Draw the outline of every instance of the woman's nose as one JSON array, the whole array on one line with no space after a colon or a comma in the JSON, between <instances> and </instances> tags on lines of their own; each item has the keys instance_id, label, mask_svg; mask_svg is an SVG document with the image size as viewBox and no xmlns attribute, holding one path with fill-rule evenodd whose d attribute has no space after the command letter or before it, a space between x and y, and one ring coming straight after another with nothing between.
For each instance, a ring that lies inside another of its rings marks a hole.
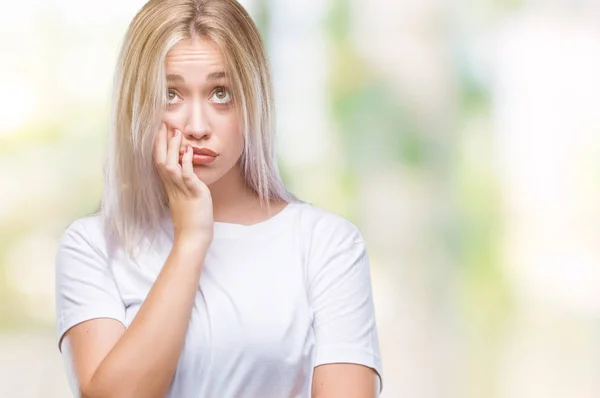
<instances>
[{"instance_id":1,"label":"woman's nose","mask_svg":"<svg viewBox=\"0 0 600 398\"><path fill-rule=\"evenodd\" d=\"M203 108L202 104L195 104L191 106L189 113L188 119L184 133L188 136L192 137L195 139L200 139L206 135L210 133L209 122L205 111Z\"/></svg>"}]
</instances>

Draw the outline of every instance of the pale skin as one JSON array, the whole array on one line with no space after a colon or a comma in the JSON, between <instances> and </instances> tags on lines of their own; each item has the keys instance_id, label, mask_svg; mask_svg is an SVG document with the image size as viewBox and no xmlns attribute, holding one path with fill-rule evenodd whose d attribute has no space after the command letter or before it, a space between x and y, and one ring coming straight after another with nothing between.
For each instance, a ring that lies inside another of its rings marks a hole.
<instances>
[{"instance_id":1,"label":"pale skin","mask_svg":"<svg viewBox=\"0 0 600 398\"><path fill-rule=\"evenodd\" d=\"M94 319L76 325L66 333L61 346L64 357L77 378L82 398L166 397L174 374L183 344L206 252L212 240L214 221L248 225L263 221L282 210L286 203L271 203L271 213L259 205L258 199L243 182L237 165L242 151L243 138L239 131L238 116L223 74L225 69L219 49L209 40L198 38L182 41L169 52L165 63L169 86L169 104L164 113L163 122L156 136L153 158L169 199L169 207L174 227L174 245L163 267L138 313L128 328L115 319ZM314 369L312 398L372 398L378 396L379 379L373 369L359 364L323 364ZM213 163L201 165L193 164L191 151L186 151L188 146L207 147L219 154Z\"/></svg>"}]
</instances>

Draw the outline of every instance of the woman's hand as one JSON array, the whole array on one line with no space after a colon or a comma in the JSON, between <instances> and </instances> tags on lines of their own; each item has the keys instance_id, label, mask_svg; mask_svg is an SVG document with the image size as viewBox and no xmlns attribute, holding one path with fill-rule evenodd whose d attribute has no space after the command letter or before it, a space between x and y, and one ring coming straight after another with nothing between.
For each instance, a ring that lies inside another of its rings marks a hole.
<instances>
[{"instance_id":1,"label":"woman's hand","mask_svg":"<svg viewBox=\"0 0 600 398\"><path fill-rule=\"evenodd\" d=\"M214 228L212 197L209 189L194 173L192 162L193 153L190 146L185 147L181 165L179 163L180 149L182 141L182 132L174 129L174 134L168 134L168 129L165 123L162 123L157 135L154 148L154 161L168 197L169 206L174 229L174 238L176 242L181 241L202 242L209 245L212 240Z\"/></svg>"}]
</instances>

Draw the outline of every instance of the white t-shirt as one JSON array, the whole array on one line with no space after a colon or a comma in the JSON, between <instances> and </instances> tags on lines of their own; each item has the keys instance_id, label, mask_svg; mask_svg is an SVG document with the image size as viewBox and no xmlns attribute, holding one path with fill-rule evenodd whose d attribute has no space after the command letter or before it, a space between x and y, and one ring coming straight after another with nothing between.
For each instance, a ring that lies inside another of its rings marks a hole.
<instances>
[{"instance_id":1,"label":"white t-shirt","mask_svg":"<svg viewBox=\"0 0 600 398\"><path fill-rule=\"evenodd\" d=\"M207 252L184 344L168 398L230 397L267 398L310 398L313 370L316 365L341 362L361 364L374 369L381 376L381 363L373 304L369 263L364 240L356 227L344 218L307 203L291 203L268 220L252 225L215 222L213 240ZM56 305L58 342L68 329L86 320L97 318L113 318L129 326L153 284L172 247L174 230L169 216L163 219L160 233L152 247L128 261L120 249L109 257L100 216L91 216L74 221L61 237L56 258ZM68 374L72 389L77 385L73 375Z\"/></svg>"}]
</instances>

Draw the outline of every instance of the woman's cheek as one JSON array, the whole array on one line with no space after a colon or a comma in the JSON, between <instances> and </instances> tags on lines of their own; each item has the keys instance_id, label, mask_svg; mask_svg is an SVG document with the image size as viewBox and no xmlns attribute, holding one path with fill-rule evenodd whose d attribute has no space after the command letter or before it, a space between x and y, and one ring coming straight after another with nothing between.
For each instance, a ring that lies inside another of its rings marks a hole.
<instances>
[{"instance_id":1,"label":"woman's cheek","mask_svg":"<svg viewBox=\"0 0 600 398\"><path fill-rule=\"evenodd\" d=\"M241 130L240 127L239 118L235 112L229 111L216 115L217 125L219 126L219 130L225 135L229 137L234 137L240 134Z\"/></svg>"},{"instance_id":2,"label":"woman's cheek","mask_svg":"<svg viewBox=\"0 0 600 398\"><path fill-rule=\"evenodd\" d=\"M180 125L181 123L181 116L178 112L171 110L166 110L163 114L163 120L169 127L174 128L179 128L181 129Z\"/></svg>"}]
</instances>

